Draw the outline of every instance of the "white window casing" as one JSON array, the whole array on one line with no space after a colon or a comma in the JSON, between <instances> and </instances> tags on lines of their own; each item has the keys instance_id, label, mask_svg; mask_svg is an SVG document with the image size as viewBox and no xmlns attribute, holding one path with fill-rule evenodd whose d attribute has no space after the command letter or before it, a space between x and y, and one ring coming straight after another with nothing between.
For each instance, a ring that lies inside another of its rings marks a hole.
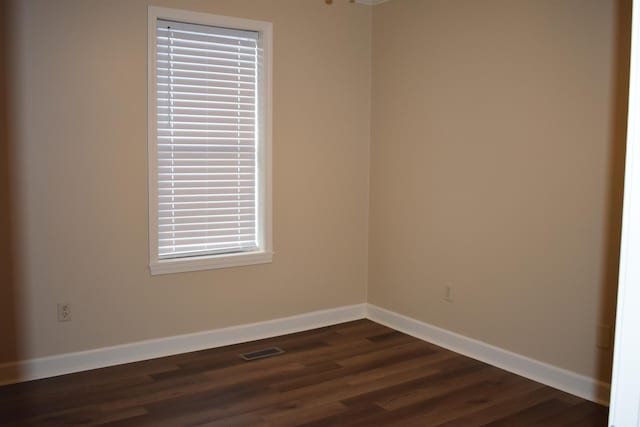
<instances>
[{"instance_id":1,"label":"white window casing","mask_svg":"<svg viewBox=\"0 0 640 427\"><path fill-rule=\"evenodd\" d=\"M149 6L148 18L148 144L150 269L152 274L160 274L220 268L272 262L271 229L271 69L272 23Z\"/></svg>"}]
</instances>

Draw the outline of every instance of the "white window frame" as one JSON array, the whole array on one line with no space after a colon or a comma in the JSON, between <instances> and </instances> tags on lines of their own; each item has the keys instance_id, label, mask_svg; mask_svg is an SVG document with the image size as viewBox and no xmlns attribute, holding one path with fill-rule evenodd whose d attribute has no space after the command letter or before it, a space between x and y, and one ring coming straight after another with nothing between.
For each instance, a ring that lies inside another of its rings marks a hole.
<instances>
[{"instance_id":1,"label":"white window frame","mask_svg":"<svg viewBox=\"0 0 640 427\"><path fill-rule=\"evenodd\" d=\"M267 22L167 8L148 6L148 108L148 148L149 236L150 270L153 275L241 266L268 263L272 261L271 153L272 91L272 24ZM258 83L260 96L258 110L260 139L258 143L257 153L258 175L257 179L258 209L257 227L258 231L258 251L231 253L168 259L158 259L158 228L157 149L156 90L156 23L158 19L163 19L189 23L259 32L261 46Z\"/></svg>"}]
</instances>

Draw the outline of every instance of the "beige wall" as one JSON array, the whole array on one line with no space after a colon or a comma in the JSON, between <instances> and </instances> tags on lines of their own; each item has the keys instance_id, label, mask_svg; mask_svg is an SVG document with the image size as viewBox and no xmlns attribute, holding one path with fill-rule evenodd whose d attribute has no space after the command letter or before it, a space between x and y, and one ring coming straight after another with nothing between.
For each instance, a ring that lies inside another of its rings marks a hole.
<instances>
[{"instance_id":1,"label":"beige wall","mask_svg":"<svg viewBox=\"0 0 640 427\"><path fill-rule=\"evenodd\" d=\"M373 70L369 284L368 299L372 303L551 364L605 380L609 379L610 351L596 349L597 325L613 323L619 238L626 106L630 1L574 0L395 0L373 8ZM445 284L454 286L454 303L443 302Z\"/></svg>"},{"instance_id":2,"label":"beige wall","mask_svg":"<svg viewBox=\"0 0 640 427\"><path fill-rule=\"evenodd\" d=\"M0 192L13 213L15 248L2 248L15 256L15 276L4 289L17 294L17 326L5 342L15 341L22 358L38 357L270 319L365 301L367 274L368 151L369 147L371 7L338 2L330 7L317 0L214 0L154 1L157 5L274 22L273 197L274 260L273 264L184 274L149 276L148 265L146 137L146 70L147 1L15 0L12 4L12 93L10 117L14 118L10 139L13 197ZM70 302L73 321L56 323L56 302ZM14 359L3 342L0 361Z\"/></svg>"},{"instance_id":3,"label":"beige wall","mask_svg":"<svg viewBox=\"0 0 640 427\"><path fill-rule=\"evenodd\" d=\"M11 110L9 96L8 67L10 34L7 17L8 11L6 2L0 1L0 360L14 360L18 357L16 343L16 324L17 308L15 304L16 297L13 279L14 262L13 257L13 239L11 206L9 201L12 197L10 175L9 144L10 140L9 127Z\"/></svg>"},{"instance_id":4,"label":"beige wall","mask_svg":"<svg viewBox=\"0 0 640 427\"><path fill-rule=\"evenodd\" d=\"M369 302L561 367L607 380L609 373L609 351L595 349L597 325L613 323L624 149L630 0L396 0L371 8L339 0L327 7L322 0L165 0L153 4L274 22L274 136L273 140L274 262L268 265L150 277L148 267L146 144L146 1L16 0L0 2L8 6L0 54L11 58L0 66L0 244L2 361L57 354L270 319L320 309ZM73 322L56 323L56 302L72 303ZM441 300L446 283L454 286L455 300L451 305Z\"/></svg>"}]
</instances>

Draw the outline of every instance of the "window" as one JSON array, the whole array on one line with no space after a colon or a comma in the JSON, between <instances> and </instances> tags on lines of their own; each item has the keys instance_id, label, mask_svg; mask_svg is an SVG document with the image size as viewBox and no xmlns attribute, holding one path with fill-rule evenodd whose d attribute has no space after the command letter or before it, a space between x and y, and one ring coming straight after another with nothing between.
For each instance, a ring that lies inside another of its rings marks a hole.
<instances>
[{"instance_id":1,"label":"window","mask_svg":"<svg viewBox=\"0 0 640 427\"><path fill-rule=\"evenodd\" d=\"M271 262L270 145L270 79L271 23L154 7L149 7L148 115L150 262L151 274L172 273Z\"/></svg>"}]
</instances>

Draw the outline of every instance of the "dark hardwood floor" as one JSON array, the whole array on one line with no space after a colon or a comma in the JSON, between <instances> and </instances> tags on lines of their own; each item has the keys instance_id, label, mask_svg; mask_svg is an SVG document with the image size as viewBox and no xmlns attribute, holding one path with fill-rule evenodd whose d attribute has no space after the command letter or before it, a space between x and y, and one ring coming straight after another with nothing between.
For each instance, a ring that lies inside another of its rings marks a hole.
<instances>
[{"instance_id":1,"label":"dark hardwood floor","mask_svg":"<svg viewBox=\"0 0 640 427\"><path fill-rule=\"evenodd\" d=\"M248 343L7 386L0 388L0 426L23 426L98 425L123 426L401 426L607 426L606 408L424 342L367 320L362 320L306 332ZM242 360L237 354L263 349L272 346L282 347L286 354L249 362Z\"/></svg>"}]
</instances>

